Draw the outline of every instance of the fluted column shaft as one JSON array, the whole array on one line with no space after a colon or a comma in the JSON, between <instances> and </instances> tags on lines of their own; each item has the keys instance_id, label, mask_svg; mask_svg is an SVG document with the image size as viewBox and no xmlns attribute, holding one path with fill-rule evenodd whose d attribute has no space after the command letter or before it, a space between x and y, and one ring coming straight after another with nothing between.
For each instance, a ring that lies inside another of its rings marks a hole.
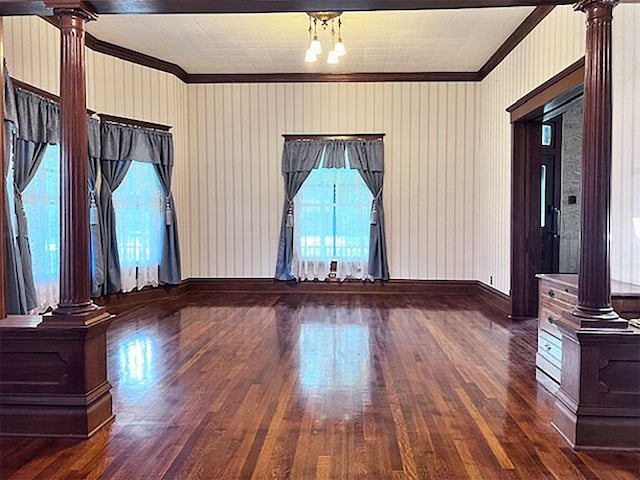
<instances>
[{"instance_id":1,"label":"fluted column shaft","mask_svg":"<svg viewBox=\"0 0 640 480\"><path fill-rule=\"evenodd\" d=\"M87 116L86 103L85 40L85 22L92 17L87 11L76 9L60 9L55 11L60 20L61 39L60 116L61 187L60 292L60 302L55 312L69 314L85 312L94 308L90 297L90 251L89 224Z\"/></svg>"},{"instance_id":2,"label":"fluted column shaft","mask_svg":"<svg viewBox=\"0 0 640 480\"><path fill-rule=\"evenodd\" d=\"M610 228L612 139L612 93L611 36L612 11L618 0L582 0L576 4L576 9L586 12L586 47L585 64L582 179L581 242L578 305L574 314L583 318L610 319L618 318L611 306L610 271Z\"/></svg>"}]
</instances>

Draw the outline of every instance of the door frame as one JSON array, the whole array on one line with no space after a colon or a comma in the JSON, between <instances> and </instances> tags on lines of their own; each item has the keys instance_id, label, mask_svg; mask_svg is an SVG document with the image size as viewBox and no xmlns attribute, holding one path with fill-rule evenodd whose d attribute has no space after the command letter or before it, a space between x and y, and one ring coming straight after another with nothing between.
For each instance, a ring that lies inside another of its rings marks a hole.
<instances>
[{"instance_id":1,"label":"door frame","mask_svg":"<svg viewBox=\"0 0 640 480\"><path fill-rule=\"evenodd\" d=\"M582 96L586 61L582 58L533 90L506 109L511 115L512 133L511 206L511 319L519 319L536 317L538 313L538 284L535 276L538 272L541 260L541 242L539 226L540 206L540 196L541 130L540 126L542 122L562 114L573 101Z\"/></svg>"}]
</instances>

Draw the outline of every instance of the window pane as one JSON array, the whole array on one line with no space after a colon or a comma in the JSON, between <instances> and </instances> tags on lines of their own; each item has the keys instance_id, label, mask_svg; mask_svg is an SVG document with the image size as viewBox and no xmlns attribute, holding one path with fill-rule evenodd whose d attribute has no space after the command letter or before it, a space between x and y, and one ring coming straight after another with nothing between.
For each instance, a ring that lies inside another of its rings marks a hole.
<instances>
[{"instance_id":1,"label":"window pane","mask_svg":"<svg viewBox=\"0 0 640 480\"><path fill-rule=\"evenodd\" d=\"M116 214L116 228L123 292L149 285L158 286L158 269L161 259L164 228L164 195L153 164L133 161L122 183L113 194L113 201Z\"/></svg>"},{"instance_id":2,"label":"window pane","mask_svg":"<svg viewBox=\"0 0 640 480\"><path fill-rule=\"evenodd\" d=\"M546 165L542 165L541 170L541 186L540 184L541 192L541 200L540 209L541 217L540 224L543 229L546 224L546 169L547 169Z\"/></svg>"},{"instance_id":3,"label":"window pane","mask_svg":"<svg viewBox=\"0 0 640 480\"><path fill-rule=\"evenodd\" d=\"M368 259L370 224L370 212L372 196L357 170L345 169L326 169L322 168L312 171L295 198L295 233L296 251L298 258L308 260L343 260L364 261Z\"/></svg>"},{"instance_id":4,"label":"window pane","mask_svg":"<svg viewBox=\"0 0 640 480\"><path fill-rule=\"evenodd\" d=\"M545 146L551 146L552 144L552 125L547 124L543 124L545 125L542 125L542 145Z\"/></svg>"}]
</instances>

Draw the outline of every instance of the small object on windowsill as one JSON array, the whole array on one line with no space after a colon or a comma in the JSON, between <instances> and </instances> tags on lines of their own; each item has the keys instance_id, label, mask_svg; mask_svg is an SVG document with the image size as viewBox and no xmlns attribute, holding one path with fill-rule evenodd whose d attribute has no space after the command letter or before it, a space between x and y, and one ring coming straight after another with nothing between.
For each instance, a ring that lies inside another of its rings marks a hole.
<instances>
[{"instance_id":1,"label":"small object on windowsill","mask_svg":"<svg viewBox=\"0 0 640 480\"><path fill-rule=\"evenodd\" d=\"M629 324L630 326L635 328L640 329L640 318L636 319L631 319L629 320Z\"/></svg>"}]
</instances>

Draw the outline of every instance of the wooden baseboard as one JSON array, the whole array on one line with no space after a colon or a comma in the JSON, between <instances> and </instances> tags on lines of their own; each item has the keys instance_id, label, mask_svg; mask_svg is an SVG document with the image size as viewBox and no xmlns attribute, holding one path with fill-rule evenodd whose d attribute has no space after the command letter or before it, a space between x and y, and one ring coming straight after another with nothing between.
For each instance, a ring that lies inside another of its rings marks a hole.
<instances>
[{"instance_id":1,"label":"wooden baseboard","mask_svg":"<svg viewBox=\"0 0 640 480\"><path fill-rule=\"evenodd\" d=\"M473 280L429 280L393 279L386 282L375 282L351 280L340 281L323 281L285 282L267 278L187 278L179 285L148 288L138 291L104 296L96 299L96 303L106 307L111 313L119 314L141 306L148 302L163 301L179 302L185 301L192 295L224 293L283 294L350 294L373 295L453 295L476 296L483 302L506 316L510 313L510 300L509 296L479 281Z\"/></svg>"},{"instance_id":2,"label":"wooden baseboard","mask_svg":"<svg viewBox=\"0 0 640 480\"><path fill-rule=\"evenodd\" d=\"M476 281L476 292L478 297L484 302L495 308L505 315L509 315L511 312L511 301L510 296L480 281Z\"/></svg>"},{"instance_id":3,"label":"wooden baseboard","mask_svg":"<svg viewBox=\"0 0 640 480\"><path fill-rule=\"evenodd\" d=\"M136 307L152 302L163 300L169 300L178 301L186 297L189 292L189 288L188 279L177 285L165 285L157 287L146 287L141 290L124 293L120 293L107 295L94 299L95 303L106 308L111 313L117 315Z\"/></svg>"},{"instance_id":4,"label":"wooden baseboard","mask_svg":"<svg viewBox=\"0 0 640 480\"><path fill-rule=\"evenodd\" d=\"M378 281L373 282L353 280L337 281L323 281L285 282L267 278L190 278L182 282L187 285L189 293L217 292L224 293L244 293L248 292L270 294L304 293L323 294L420 294L449 295L473 295L476 290L477 282L472 280L408 280L400 279L383 282Z\"/></svg>"}]
</instances>

